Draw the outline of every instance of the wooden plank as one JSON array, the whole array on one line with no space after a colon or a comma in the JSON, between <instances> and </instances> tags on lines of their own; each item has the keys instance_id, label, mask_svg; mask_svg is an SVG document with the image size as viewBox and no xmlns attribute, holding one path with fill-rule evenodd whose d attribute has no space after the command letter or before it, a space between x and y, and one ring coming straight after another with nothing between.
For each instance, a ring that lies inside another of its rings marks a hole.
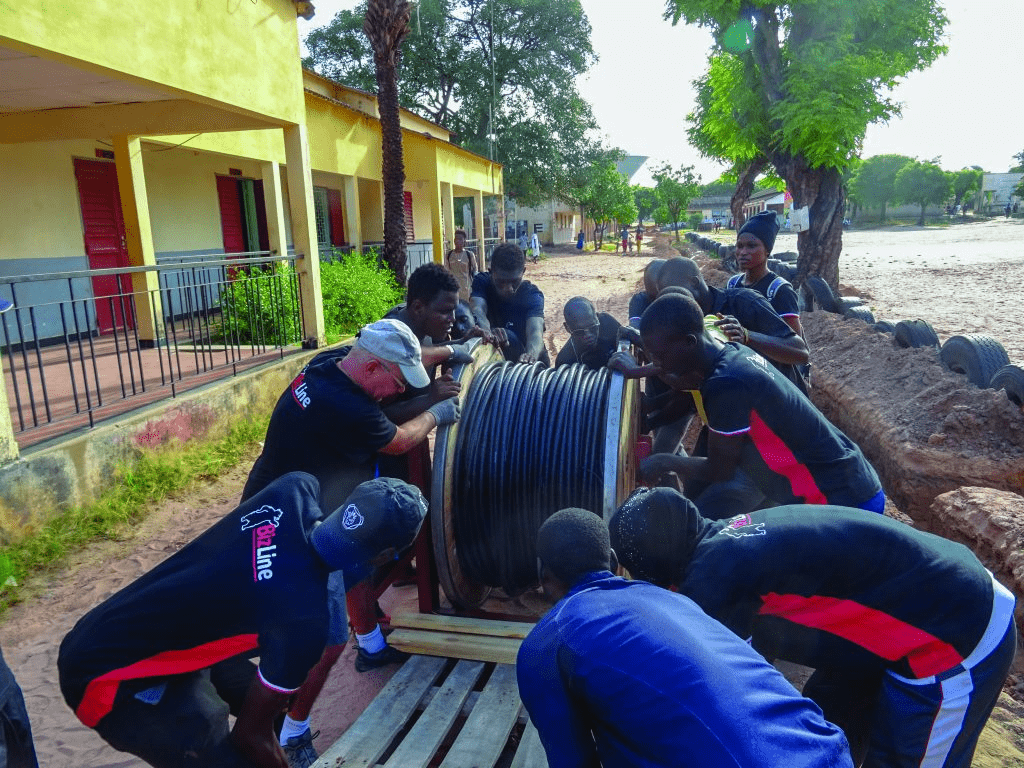
<instances>
[{"instance_id":1,"label":"wooden plank","mask_svg":"<svg viewBox=\"0 0 1024 768\"><path fill-rule=\"evenodd\" d=\"M408 629L396 629L388 638L389 643L396 648L410 653L510 664L515 663L521 640L512 638L495 638L483 636L436 632Z\"/></svg>"},{"instance_id":2,"label":"wooden plank","mask_svg":"<svg viewBox=\"0 0 1024 768\"><path fill-rule=\"evenodd\" d=\"M458 716L463 705L484 670L484 663L463 660L458 662L430 703L385 764L386 768L426 768Z\"/></svg>"},{"instance_id":3,"label":"wooden plank","mask_svg":"<svg viewBox=\"0 0 1024 768\"><path fill-rule=\"evenodd\" d=\"M406 723L427 691L432 687L446 665L446 659L426 656L414 656L405 663L340 739L325 752L314 764L314 768L336 768L344 763L345 767L374 765Z\"/></svg>"},{"instance_id":4,"label":"wooden plank","mask_svg":"<svg viewBox=\"0 0 1024 768\"><path fill-rule=\"evenodd\" d=\"M528 722L510 768L548 768L546 754L536 728L532 722Z\"/></svg>"},{"instance_id":5,"label":"wooden plank","mask_svg":"<svg viewBox=\"0 0 1024 768\"><path fill-rule=\"evenodd\" d=\"M470 766L493 766L502 753L522 705L519 697L514 665L497 665L471 714L439 768L466 768Z\"/></svg>"},{"instance_id":6,"label":"wooden plank","mask_svg":"<svg viewBox=\"0 0 1024 768\"><path fill-rule=\"evenodd\" d=\"M415 613L405 613L392 618L391 626L395 628L405 628L497 637L524 639L533 628L534 624L529 622L500 621L485 619Z\"/></svg>"}]
</instances>

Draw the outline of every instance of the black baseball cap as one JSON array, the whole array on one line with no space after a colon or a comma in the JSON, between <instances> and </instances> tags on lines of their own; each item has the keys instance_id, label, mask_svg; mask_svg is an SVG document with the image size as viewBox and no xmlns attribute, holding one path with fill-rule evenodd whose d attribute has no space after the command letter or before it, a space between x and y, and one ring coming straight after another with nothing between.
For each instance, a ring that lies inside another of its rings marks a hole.
<instances>
[{"instance_id":1,"label":"black baseball cap","mask_svg":"<svg viewBox=\"0 0 1024 768\"><path fill-rule=\"evenodd\" d=\"M381 477L359 484L342 505L312 530L309 541L331 570L343 570L347 590L372 573L370 561L383 551L393 547L397 550L405 549L413 542L427 513L428 505L422 493L415 486L394 478Z\"/></svg>"}]
</instances>

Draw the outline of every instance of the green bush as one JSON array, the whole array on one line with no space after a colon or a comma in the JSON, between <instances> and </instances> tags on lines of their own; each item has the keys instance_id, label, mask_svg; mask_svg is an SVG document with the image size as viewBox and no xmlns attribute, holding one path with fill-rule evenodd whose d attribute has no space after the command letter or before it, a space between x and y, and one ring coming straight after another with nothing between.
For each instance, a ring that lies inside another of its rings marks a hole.
<instances>
[{"instance_id":1,"label":"green bush","mask_svg":"<svg viewBox=\"0 0 1024 768\"><path fill-rule=\"evenodd\" d=\"M284 346L301 342L302 332L297 279L291 264L276 264L272 267L252 271L251 275L239 272L221 298L222 328L216 339L235 343L257 343L272 346ZM335 262L321 262L320 274L326 341L331 344L353 333L366 324L381 318L389 309L402 300L403 291L389 268L380 264L376 252L372 250L365 254L343 254L335 251Z\"/></svg>"},{"instance_id":2,"label":"green bush","mask_svg":"<svg viewBox=\"0 0 1024 768\"><path fill-rule=\"evenodd\" d=\"M321 286L327 343L333 343L346 336L350 335L366 324L380 319L388 310L403 299L404 292L390 268L380 263L376 251L372 250L365 254L355 254L341 255L338 261L321 264Z\"/></svg>"},{"instance_id":3,"label":"green bush","mask_svg":"<svg viewBox=\"0 0 1024 768\"><path fill-rule=\"evenodd\" d=\"M696 230L700 227L699 226L703 220L703 213L695 212L688 217L688 222L691 229Z\"/></svg>"},{"instance_id":4,"label":"green bush","mask_svg":"<svg viewBox=\"0 0 1024 768\"><path fill-rule=\"evenodd\" d=\"M254 267L250 273L243 271L236 272L232 281L221 296L222 330L215 338L229 343L262 344L269 346L285 346L299 342L302 338L301 317L299 310L297 281L294 269L289 263L276 263L270 266L261 268Z\"/></svg>"}]
</instances>

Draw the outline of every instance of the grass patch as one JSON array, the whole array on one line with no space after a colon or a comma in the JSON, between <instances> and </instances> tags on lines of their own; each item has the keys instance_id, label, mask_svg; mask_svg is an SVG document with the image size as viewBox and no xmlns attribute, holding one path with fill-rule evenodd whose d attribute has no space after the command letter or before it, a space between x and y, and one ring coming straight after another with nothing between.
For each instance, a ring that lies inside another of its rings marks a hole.
<instances>
[{"instance_id":1,"label":"grass patch","mask_svg":"<svg viewBox=\"0 0 1024 768\"><path fill-rule=\"evenodd\" d=\"M0 548L0 615L11 605L20 602L26 579L54 570L63 564L71 553L96 540L122 540L129 537L131 527L145 518L152 504L204 480L210 480L239 463L247 453L265 434L270 415L262 419L240 421L232 425L224 437L204 442L192 442L141 455L138 459L115 470L112 486L97 501L54 514L44 523L18 526L12 540Z\"/></svg>"}]
</instances>

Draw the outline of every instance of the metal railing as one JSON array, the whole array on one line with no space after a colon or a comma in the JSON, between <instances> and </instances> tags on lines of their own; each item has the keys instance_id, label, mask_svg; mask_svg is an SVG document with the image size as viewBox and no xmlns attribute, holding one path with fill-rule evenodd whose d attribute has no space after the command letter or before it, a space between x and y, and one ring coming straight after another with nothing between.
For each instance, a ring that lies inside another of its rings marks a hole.
<instances>
[{"instance_id":1,"label":"metal railing","mask_svg":"<svg viewBox=\"0 0 1024 768\"><path fill-rule=\"evenodd\" d=\"M184 390L225 377L299 349L303 325L294 255L285 256L257 253L187 257L158 265L16 276L0 278L0 295L6 295L15 306L0 316L0 342L8 399L16 438L22 447L166 397L175 397Z\"/></svg>"}]
</instances>

